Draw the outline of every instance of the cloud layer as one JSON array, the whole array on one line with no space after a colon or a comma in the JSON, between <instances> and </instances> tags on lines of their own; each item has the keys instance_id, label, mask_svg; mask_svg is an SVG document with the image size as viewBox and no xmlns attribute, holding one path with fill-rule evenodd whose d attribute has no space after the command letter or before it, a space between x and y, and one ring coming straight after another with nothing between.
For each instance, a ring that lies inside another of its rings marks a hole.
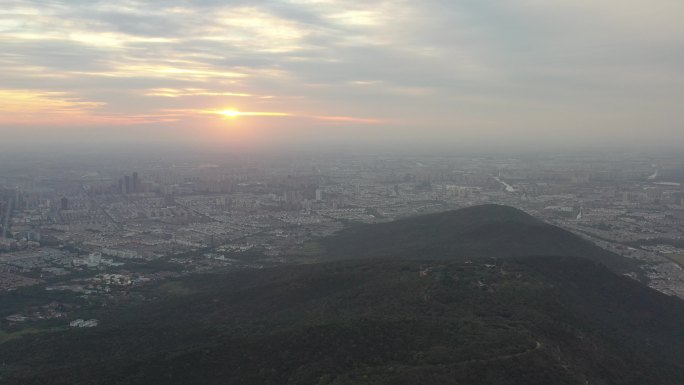
<instances>
[{"instance_id":1,"label":"cloud layer","mask_svg":"<svg viewBox=\"0 0 684 385\"><path fill-rule=\"evenodd\" d=\"M205 1L88 1L82 0L56 1L0 0L0 130L12 133L17 128L78 126L111 129L135 125L138 129L217 127L227 124L221 116L206 111L250 111L240 123L266 135L285 131L297 136L324 136L348 126L375 139L392 136L409 139L429 135L440 140L553 140L594 141L659 139L684 141L684 129L678 116L684 97L684 3L678 0L635 1L631 0L521 0L493 1L471 0L378 1L372 2L319 0Z\"/></svg>"}]
</instances>

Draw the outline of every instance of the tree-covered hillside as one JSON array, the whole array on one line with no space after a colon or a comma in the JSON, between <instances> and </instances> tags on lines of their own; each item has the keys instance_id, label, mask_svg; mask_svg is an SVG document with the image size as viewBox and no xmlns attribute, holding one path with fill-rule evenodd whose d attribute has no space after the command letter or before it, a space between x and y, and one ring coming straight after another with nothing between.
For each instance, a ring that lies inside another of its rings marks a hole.
<instances>
[{"instance_id":1,"label":"tree-covered hillside","mask_svg":"<svg viewBox=\"0 0 684 385\"><path fill-rule=\"evenodd\" d=\"M0 383L13 385L184 384L442 384L538 384L648 384L681 385L684 381L684 302L655 291L620 273L636 267L631 261L605 251L576 236L512 208L490 205L376 225L356 227L319 242L324 247L319 258L329 262L218 274L193 275L135 289L128 296L139 300L117 302L91 310L101 324L91 329L58 327L27 331L16 337L0 340Z\"/></svg>"},{"instance_id":2,"label":"tree-covered hillside","mask_svg":"<svg viewBox=\"0 0 684 385\"><path fill-rule=\"evenodd\" d=\"M443 259L464 261L479 258L505 258L523 256L577 256L600 262L619 274L632 273L643 278L638 262L607 251L567 231L539 220L513 207L498 205L480 205L453 211L408 218L386 223L351 227L320 241L324 257L330 259L381 257L399 257L417 259Z\"/></svg>"},{"instance_id":3,"label":"tree-covered hillside","mask_svg":"<svg viewBox=\"0 0 684 385\"><path fill-rule=\"evenodd\" d=\"M3 384L464 384L681 384L684 374L683 304L680 300L657 293L592 262L577 258L537 258L514 258L496 264L383 259L348 261L270 269L237 274L188 277L175 283L184 290L157 290L157 301L130 308L116 309L98 328L61 331L30 336L0 344Z\"/></svg>"}]
</instances>

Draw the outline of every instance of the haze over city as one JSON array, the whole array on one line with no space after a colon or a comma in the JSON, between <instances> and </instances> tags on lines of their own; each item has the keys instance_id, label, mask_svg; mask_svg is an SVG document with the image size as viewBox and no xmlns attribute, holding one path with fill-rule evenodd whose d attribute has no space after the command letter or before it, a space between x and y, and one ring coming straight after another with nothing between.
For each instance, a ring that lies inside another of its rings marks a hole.
<instances>
[{"instance_id":1,"label":"haze over city","mask_svg":"<svg viewBox=\"0 0 684 385\"><path fill-rule=\"evenodd\" d=\"M684 0L583 0L196 0L0 0L0 383L4 385L312 385L589 385L684 385L684 134L681 111L684 99Z\"/></svg>"},{"instance_id":2,"label":"haze over city","mask_svg":"<svg viewBox=\"0 0 684 385\"><path fill-rule=\"evenodd\" d=\"M640 1L514 0L502 2L478 1L383 1L373 2L309 0L273 1L2 1L0 6L0 146L16 150L16 145L49 147L83 145L106 147L118 143L181 145L246 148L319 145L331 147L345 145L424 146L566 146L677 145L684 142L679 110L684 99L684 2L673 0Z\"/></svg>"}]
</instances>

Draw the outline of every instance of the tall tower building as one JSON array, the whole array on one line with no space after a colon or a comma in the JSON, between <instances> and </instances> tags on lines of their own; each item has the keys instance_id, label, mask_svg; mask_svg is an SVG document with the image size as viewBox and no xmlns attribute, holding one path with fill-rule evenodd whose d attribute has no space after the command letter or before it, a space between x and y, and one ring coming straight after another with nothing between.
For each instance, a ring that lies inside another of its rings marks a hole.
<instances>
[{"instance_id":1,"label":"tall tower building","mask_svg":"<svg viewBox=\"0 0 684 385\"><path fill-rule=\"evenodd\" d=\"M136 193L139 192L140 192L140 187L138 174L137 172L133 172L132 176L133 182L133 189L132 191Z\"/></svg>"},{"instance_id":2,"label":"tall tower building","mask_svg":"<svg viewBox=\"0 0 684 385\"><path fill-rule=\"evenodd\" d=\"M131 180L130 176L126 175L125 177L124 175L124 190L126 194L130 193L132 191L131 188Z\"/></svg>"}]
</instances>

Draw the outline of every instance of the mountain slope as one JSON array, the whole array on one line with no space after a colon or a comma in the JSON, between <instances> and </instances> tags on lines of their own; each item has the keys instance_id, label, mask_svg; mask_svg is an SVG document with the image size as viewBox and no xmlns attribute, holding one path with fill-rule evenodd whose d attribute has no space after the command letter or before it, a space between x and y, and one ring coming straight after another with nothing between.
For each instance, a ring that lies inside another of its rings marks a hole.
<instances>
[{"instance_id":1,"label":"mountain slope","mask_svg":"<svg viewBox=\"0 0 684 385\"><path fill-rule=\"evenodd\" d=\"M102 327L33 335L0 344L2 384L459 384L649 384L681 384L684 378L682 324L684 317L682 302L646 288L627 278L617 276L598 264L578 258L539 258L512 258L496 268L480 263L383 259L347 261L288 267L226 275L190 277L175 282L185 289L170 294L157 287L150 293L158 297L157 301L108 311L109 316L100 316Z\"/></svg>"},{"instance_id":2,"label":"mountain slope","mask_svg":"<svg viewBox=\"0 0 684 385\"><path fill-rule=\"evenodd\" d=\"M386 223L351 227L321 241L326 259L384 257L402 257L416 259L432 259L465 260L476 258L504 258L524 256L576 256L602 263L617 273L635 273L639 276L641 271L637 262L607 251L572 233L539 220L515 208L498 205L481 205L453 211L408 218Z\"/></svg>"},{"instance_id":3,"label":"mountain slope","mask_svg":"<svg viewBox=\"0 0 684 385\"><path fill-rule=\"evenodd\" d=\"M100 326L92 329L45 328L0 343L0 384L103 384L338 384L526 384L648 384L681 385L684 381L684 302L650 289L629 278L615 274L606 267L614 256L567 232L534 219L518 210L500 206L479 207L352 229L321 242L328 249L323 258L340 259L345 254L354 259L224 274L190 276L131 290L128 303L119 302L71 316L100 319ZM562 255L563 250L572 255L586 255L593 260Z\"/></svg>"}]
</instances>

